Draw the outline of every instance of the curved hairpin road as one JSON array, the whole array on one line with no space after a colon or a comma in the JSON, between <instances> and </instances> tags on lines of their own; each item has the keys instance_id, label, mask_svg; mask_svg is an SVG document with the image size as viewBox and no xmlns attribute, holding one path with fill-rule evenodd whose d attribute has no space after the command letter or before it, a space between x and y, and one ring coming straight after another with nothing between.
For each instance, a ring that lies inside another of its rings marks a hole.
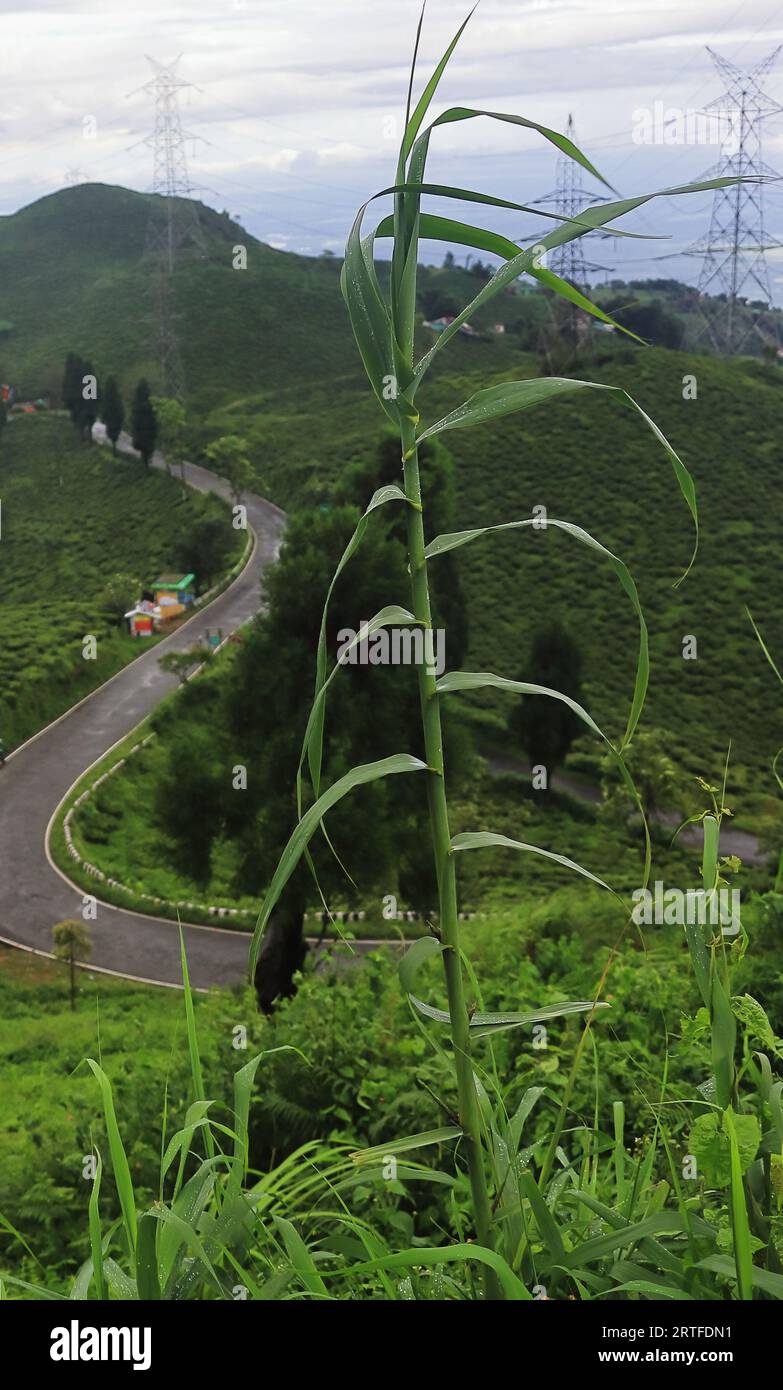
<instances>
[{"instance_id":1,"label":"curved hairpin road","mask_svg":"<svg viewBox=\"0 0 783 1390\"><path fill-rule=\"evenodd\" d=\"M71 786L116 744L126 737L178 683L157 664L162 653L187 648L217 626L227 636L252 618L260 605L260 576L277 555L286 515L261 497L250 495L243 498L256 543L244 568L228 587L169 637L158 643L10 755L0 773L0 942L51 955L53 923L81 914L82 893L55 868L47 853L47 830L52 816ZM182 982L177 924L98 903L97 920L91 924L92 949L90 968L156 984L178 986ZM247 978L248 936L244 933L212 927L184 926L189 971L193 984L199 988L237 983ZM198 465L185 464L185 479L193 488L229 497L226 481ZM133 452L125 436L119 442L123 452ZM165 460L156 454L153 463L162 468Z\"/></svg>"},{"instance_id":2,"label":"curved hairpin road","mask_svg":"<svg viewBox=\"0 0 783 1390\"><path fill-rule=\"evenodd\" d=\"M0 943L51 956L51 928L56 921L81 914L82 893L55 867L47 852L47 832L53 815L72 785L116 744L123 740L177 684L176 678L161 671L157 658L166 651L185 649L217 625L227 636L252 618L259 608L261 574L277 555L286 517L281 510L257 495L245 497L249 523L255 534L255 546L244 568L232 584L168 638L146 652L10 755L0 774ZM90 968L157 985L181 986L181 970L178 931L174 922L112 907L99 901L97 920L91 924L92 949ZM190 976L196 988L234 984L247 978L248 934L224 928L183 925ZM225 480L198 465L185 464L185 479L194 489L230 496ZM728 831L724 849L758 863L764 856L754 837ZM133 452L129 439L123 435L118 446L125 452ZM158 453L152 462L158 467L166 466ZM104 442L101 425L97 425L95 437ZM493 770L508 771L513 767L502 763ZM380 943L357 943L360 950Z\"/></svg>"}]
</instances>

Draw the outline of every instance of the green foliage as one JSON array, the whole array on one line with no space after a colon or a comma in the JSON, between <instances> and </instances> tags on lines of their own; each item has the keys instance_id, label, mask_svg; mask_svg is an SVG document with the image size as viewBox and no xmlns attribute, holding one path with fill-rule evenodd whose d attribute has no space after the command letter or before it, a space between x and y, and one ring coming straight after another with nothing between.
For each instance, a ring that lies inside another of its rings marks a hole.
<instances>
[{"instance_id":1,"label":"green foliage","mask_svg":"<svg viewBox=\"0 0 783 1390\"><path fill-rule=\"evenodd\" d=\"M184 405L178 400L154 395L150 400L157 425L157 438L164 453L168 470L175 466L183 467L186 453L186 415Z\"/></svg>"},{"instance_id":2,"label":"green foliage","mask_svg":"<svg viewBox=\"0 0 783 1390\"><path fill-rule=\"evenodd\" d=\"M135 576L123 573L118 573L111 576L108 580L101 596L101 606L108 619L115 625L120 626L125 614L139 597L143 586L141 580Z\"/></svg>"},{"instance_id":3,"label":"green foliage","mask_svg":"<svg viewBox=\"0 0 783 1390\"><path fill-rule=\"evenodd\" d=\"M391 952L367 958L361 969L346 970L347 947L336 947L331 970L307 973L296 996L280 1005L271 1019L257 1016L250 991L216 991L193 1000L201 1085L195 1086L179 995L79 973L80 1009L69 1015L55 967L18 953L0 955L0 1053L5 1080L0 1205L39 1262L5 1229L0 1239L2 1272L65 1293L90 1251L87 1213L92 1191L83 1156L95 1152L104 1160L96 1207L104 1237L123 1214L113 1179L109 1124L95 1076L78 1062L100 1049L108 1085L139 1221L162 1192L167 1204L202 1169L206 1142L202 1095L217 1152L230 1157L238 1113L232 1073L264 1052L247 1119L249 1170L243 1189L259 1206L249 1245L230 1231L213 1248L212 1206L193 1227L221 1281L222 1294L204 1269L176 1297L229 1297L237 1259L253 1293L268 1260L281 1269L274 1214L291 1219L307 1250L332 1252L316 1262L331 1297L392 1298L378 1271L347 1272L363 1259L428 1248L434 1229L443 1233L442 1259L463 1231L469 1197L459 1148L447 1136L456 1099L449 1058L412 1025ZM482 1044L503 1082L502 1103L519 1156L497 1224L502 1252L514 1238L514 1221L524 1219L530 1256L550 1298L587 1298L624 1288L633 1263L643 1299L686 1294L711 1301L734 1296L729 1141L725 1123L706 1103L694 1119L694 1095L710 1058L677 1022L699 1002L678 935L667 931L647 952L628 946L610 965L611 1028L595 1032L595 1061L576 1077L558 1171L547 1192L550 1221L524 1176L545 1150L578 1035L575 1019L551 1021L543 1048L530 1027L501 1034ZM573 929L555 939L538 915L491 916L466 928L466 943L482 980L484 1007L493 1008L510 996L550 1003L592 991L606 961L602 904L570 889ZM775 1112L749 1091L734 1125L741 1168L752 1179L760 1135ZM320 1212L335 1210L321 1181L342 1192L372 1247L352 1254ZM475 1289L455 1270L453 1283L433 1279L423 1259L407 1297L472 1297ZM781 1297L773 1277L766 1287L759 1238L750 1233L755 1296ZM620 1152L625 1187L617 1191L618 1150L612 1134L612 1099L625 1096ZM127 1244L115 1227L105 1255L132 1276ZM268 1291L267 1298L297 1296L297 1275ZM681 1176L680 1155L697 1156L697 1177ZM397 1178L391 1181L375 1151L397 1160ZM779 1206L773 1206L772 1239L783 1246ZM401 1134L426 1141L428 1131L443 1136L412 1151ZM247 1029L246 1052L233 1047L237 1022ZM529 1279L527 1255L507 1261ZM193 1154L182 1168L180 1135ZM569 1254L557 1272L560 1241ZM112 1297L133 1296L115 1284ZM610 1233L624 1238L624 1256Z\"/></svg>"},{"instance_id":4,"label":"green foliage","mask_svg":"<svg viewBox=\"0 0 783 1390\"><path fill-rule=\"evenodd\" d=\"M582 731L579 720L567 705L533 694L514 704L509 719L509 729L524 749L531 765L545 767L550 775L564 760L574 740ZM580 680L582 662L579 648L565 628L558 623L537 632L533 641L531 654L522 674L527 681L560 691L579 703L583 701Z\"/></svg>"},{"instance_id":5,"label":"green foliage","mask_svg":"<svg viewBox=\"0 0 783 1390\"><path fill-rule=\"evenodd\" d=\"M137 384L133 399L131 412L132 438L133 447L138 451L146 468L149 468L149 463L155 448L158 431L158 423L153 406L147 381L143 377Z\"/></svg>"},{"instance_id":6,"label":"green foliage","mask_svg":"<svg viewBox=\"0 0 783 1390\"><path fill-rule=\"evenodd\" d=\"M99 401L97 377L93 365L88 359L80 363L81 373L81 384L77 395L73 418L81 434L86 437L88 441L92 442L92 430L99 413Z\"/></svg>"},{"instance_id":7,"label":"green foliage","mask_svg":"<svg viewBox=\"0 0 783 1390\"><path fill-rule=\"evenodd\" d=\"M125 411L117 380L114 375L108 375L103 390L101 404L101 418L106 428L107 435L112 444L113 452L116 456L116 445L123 427Z\"/></svg>"},{"instance_id":8,"label":"green foliage","mask_svg":"<svg viewBox=\"0 0 783 1390\"><path fill-rule=\"evenodd\" d=\"M211 647L197 644L183 651L177 651L167 652L163 657L159 658L159 666L166 672L177 676L181 684L185 683L193 672L200 666L211 660L213 656L213 651Z\"/></svg>"},{"instance_id":9,"label":"green foliage","mask_svg":"<svg viewBox=\"0 0 783 1390\"><path fill-rule=\"evenodd\" d=\"M248 446L247 441L236 436L222 436L207 447L204 455L228 481L235 501L239 502L244 492L251 486L254 476L253 466L248 456Z\"/></svg>"},{"instance_id":10,"label":"green foliage","mask_svg":"<svg viewBox=\"0 0 783 1390\"><path fill-rule=\"evenodd\" d=\"M20 417L4 434L0 462L0 493L3 499L3 538L0 547L0 586L4 600L0 612L0 729L9 750L146 649L116 625L131 577L148 583L195 546L205 524L214 531L213 574L200 573L201 580L212 579L238 557L241 535L232 529L225 504L182 489L158 470L142 474L133 461L113 460L107 449L88 450L64 430L63 421L55 416ZM98 636L96 661L83 660L83 638L87 632ZM132 590L122 612L140 595Z\"/></svg>"}]
</instances>

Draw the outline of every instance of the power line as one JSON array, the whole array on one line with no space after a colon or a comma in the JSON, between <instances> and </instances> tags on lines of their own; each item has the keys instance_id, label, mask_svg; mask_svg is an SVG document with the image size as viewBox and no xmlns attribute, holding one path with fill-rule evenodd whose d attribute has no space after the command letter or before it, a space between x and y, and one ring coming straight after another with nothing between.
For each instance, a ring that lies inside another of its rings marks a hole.
<instances>
[{"instance_id":1,"label":"power line","mask_svg":"<svg viewBox=\"0 0 783 1390\"><path fill-rule=\"evenodd\" d=\"M729 126L720 161L704 177L737 179L735 183L715 190L708 233L689 248L689 254L703 258L698 284L699 293L725 297L725 310L705 324L716 347L728 353L739 352L750 330L747 315L737 313L739 302L750 294L771 306L772 296L765 252L782 245L767 236L764 214L764 181L779 176L762 159L762 123L767 117L783 111L783 107L765 94L763 83L780 52L778 47L747 72L708 48L711 59L728 86L722 96L706 106L706 115Z\"/></svg>"},{"instance_id":2,"label":"power line","mask_svg":"<svg viewBox=\"0 0 783 1390\"><path fill-rule=\"evenodd\" d=\"M604 196L591 192L582 185L582 172L575 160L564 152L559 154L556 165L556 186L553 192L538 199L532 205L553 205L557 214L563 221L576 219L584 208L607 200ZM583 290L588 286L588 273L601 273L609 268L585 261L581 238L576 238L555 248L551 261L551 269L563 279ZM573 116L569 113L566 128L566 137L575 145L576 140Z\"/></svg>"},{"instance_id":3,"label":"power line","mask_svg":"<svg viewBox=\"0 0 783 1390\"><path fill-rule=\"evenodd\" d=\"M152 133L141 142L153 150L153 174L151 191L164 199L163 218L157 205L152 207L148 227L146 252L154 264L152 281L155 313L157 352L163 389L167 396L178 399L184 395L184 372L176 328L173 277L176 260L181 248L189 241L205 255L206 245L193 200L194 190L189 174L185 145L185 138L196 138L183 130L179 110L179 93L192 85L180 78L177 71L182 54L168 67L149 57L155 76L139 90L149 94L154 102L154 124Z\"/></svg>"}]
</instances>

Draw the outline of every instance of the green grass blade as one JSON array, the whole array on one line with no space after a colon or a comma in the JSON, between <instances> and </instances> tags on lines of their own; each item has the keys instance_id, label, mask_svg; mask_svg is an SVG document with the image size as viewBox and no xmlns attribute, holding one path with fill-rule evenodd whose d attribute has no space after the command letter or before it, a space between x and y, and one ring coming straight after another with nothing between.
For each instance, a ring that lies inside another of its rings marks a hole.
<instances>
[{"instance_id":1,"label":"green grass blade","mask_svg":"<svg viewBox=\"0 0 783 1390\"><path fill-rule=\"evenodd\" d=\"M411 993L415 977L423 963L428 959L441 955L446 947L433 936L426 936L419 939L412 944L402 957L398 970L400 984L405 993Z\"/></svg>"},{"instance_id":2,"label":"green grass blade","mask_svg":"<svg viewBox=\"0 0 783 1390\"><path fill-rule=\"evenodd\" d=\"M566 1252L560 1229L538 1187L532 1172L528 1169L522 1173L519 1184L523 1195L529 1201L538 1230L552 1261L557 1263L565 1257Z\"/></svg>"},{"instance_id":3,"label":"green grass blade","mask_svg":"<svg viewBox=\"0 0 783 1390\"><path fill-rule=\"evenodd\" d=\"M354 767L323 793L304 815L295 828L279 860L256 923L250 950L249 975L253 980L262 937L270 916L283 890L319 824L329 810L354 788L391 775L428 770L425 763L409 754L396 754L378 761Z\"/></svg>"},{"instance_id":4,"label":"green grass blade","mask_svg":"<svg viewBox=\"0 0 783 1390\"><path fill-rule=\"evenodd\" d=\"M371 201L392 195L412 193L417 198L428 196L523 212L557 222L559 230L564 224L583 229L585 233L595 230L589 221L584 220L581 214L566 216L561 213L550 213L538 206L519 203L492 195L456 186L430 183L408 182L387 186L374 195ZM438 214L421 213L421 236L429 239L461 242L465 234L474 234L486 239L486 244L470 241L463 242L499 256L505 261L527 254L519 244L492 231L448 219ZM629 232L618 227L605 227L604 232L620 239L642 240L667 239L654 234ZM376 240L395 237L395 219L390 213L379 222L373 235Z\"/></svg>"},{"instance_id":5,"label":"green grass blade","mask_svg":"<svg viewBox=\"0 0 783 1390\"><path fill-rule=\"evenodd\" d=\"M400 169L404 168L414 143L447 65L476 7L475 5L457 31L437 65L425 88L412 114L407 122L400 151L399 164Z\"/></svg>"},{"instance_id":6,"label":"green grass blade","mask_svg":"<svg viewBox=\"0 0 783 1390\"><path fill-rule=\"evenodd\" d=\"M450 1246L428 1248L424 1247L400 1252L375 1260L350 1267L343 1272L347 1275L373 1272L377 1269L410 1269L418 1266L431 1267L453 1262L463 1263L475 1260L493 1270L499 1281L507 1298L513 1301L529 1301L532 1296L504 1259L493 1250L469 1243L461 1243Z\"/></svg>"},{"instance_id":7,"label":"green grass blade","mask_svg":"<svg viewBox=\"0 0 783 1390\"><path fill-rule=\"evenodd\" d=\"M417 437L417 444L428 438L448 430L470 426L533 407L567 392L584 389L606 392L610 398L637 412L666 452L671 463L682 495L688 506L694 524L696 539L690 562L679 583L687 574L694 561L698 542L698 516L696 504L695 486L689 472L658 426L623 388L573 379L553 377L506 382L477 392L460 406L424 431Z\"/></svg>"},{"instance_id":8,"label":"green grass blade","mask_svg":"<svg viewBox=\"0 0 783 1390\"><path fill-rule=\"evenodd\" d=\"M147 1211L139 1217L136 1257L136 1281L139 1300L160 1300L161 1296L158 1268L156 1243L159 1224L154 1215Z\"/></svg>"},{"instance_id":9,"label":"green grass blade","mask_svg":"<svg viewBox=\"0 0 783 1390\"><path fill-rule=\"evenodd\" d=\"M341 287L350 318L355 339L370 383L380 405L390 420L397 425L399 418L399 412L394 398L385 391L385 384L395 376L391 321L379 285L373 262L373 235L362 241L361 227L366 205L359 210L348 238L341 275Z\"/></svg>"},{"instance_id":10,"label":"green grass blade","mask_svg":"<svg viewBox=\"0 0 783 1390\"><path fill-rule=\"evenodd\" d=\"M780 683L783 684L783 675L773 659L749 608L746 605L745 610L766 660Z\"/></svg>"},{"instance_id":11,"label":"green grass blade","mask_svg":"<svg viewBox=\"0 0 783 1390\"><path fill-rule=\"evenodd\" d=\"M278 1216L274 1218L274 1222L282 1237L290 1260L305 1287L310 1293L323 1298L329 1298L328 1290L318 1271L312 1256L297 1230L289 1220Z\"/></svg>"},{"instance_id":12,"label":"green grass blade","mask_svg":"<svg viewBox=\"0 0 783 1390\"><path fill-rule=\"evenodd\" d=\"M735 179L725 178L671 188L610 204L584 209L580 212L578 222L564 222L557 228L541 237L534 246L521 251L517 256L500 267L474 298L454 319L439 336L414 369L414 379L409 394L414 393L435 357L456 334L465 322L506 286L540 263L541 253L584 235L589 231L604 227L615 218L624 216L658 197L675 196L729 186L739 181Z\"/></svg>"},{"instance_id":13,"label":"green grass blade","mask_svg":"<svg viewBox=\"0 0 783 1390\"><path fill-rule=\"evenodd\" d=\"M95 1280L96 1297L103 1302L107 1296L103 1264L103 1253L99 1201L102 1172L102 1162L100 1153L96 1148L96 1169L92 1184L88 1207L88 1222L93 1275Z\"/></svg>"},{"instance_id":14,"label":"green grass blade","mask_svg":"<svg viewBox=\"0 0 783 1390\"><path fill-rule=\"evenodd\" d=\"M182 972L188 1046L195 1102L202 1102L206 1100L195 1019L193 1000L189 977L183 931L179 925L181 966ZM215 1151L213 1138L208 1124L205 1128L205 1140L208 1156L212 1157Z\"/></svg>"},{"instance_id":15,"label":"green grass blade","mask_svg":"<svg viewBox=\"0 0 783 1390\"><path fill-rule=\"evenodd\" d=\"M624 562L588 532L573 523L548 517L546 523L547 530L550 526L565 532L605 557L609 560L621 585L631 602L639 624L639 646L632 703L620 750L622 752L629 742L637 726L645 702L650 669L648 632L635 581ZM541 529L541 524L531 517L522 520L437 536L425 549L425 558L431 559L491 533L528 528Z\"/></svg>"},{"instance_id":16,"label":"green grass blade","mask_svg":"<svg viewBox=\"0 0 783 1390\"><path fill-rule=\"evenodd\" d=\"M728 1107L724 1112L724 1125L728 1135L730 1148L730 1203L737 1284L740 1300L752 1300L752 1282L753 1266L751 1241L739 1149L732 1110Z\"/></svg>"},{"instance_id":17,"label":"green grass blade","mask_svg":"<svg viewBox=\"0 0 783 1390\"><path fill-rule=\"evenodd\" d=\"M661 1234L681 1234L688 1230L686 1219L679 1211L661 1211L634 1223L612 1230L579 1245L567 1253L560 1263L567 1268L578 1268L583 1264L589 1264L605 1257L617 1249L636 1244L644 1238ZM711 1232L706 1223L702 1221L700 1229L704 1227L706 1234Z\"/></svg>"},{"instance_id":18,"label":"green grass blade","mask_svg":"<svg viewBox=\"0 0 783 1390\"><path fill-rule=\"evenodd\" d=\"M614 1132L613 1161L615 1174L616 1200L618 1208L623 1208L626 1193L625 1174L625 1166L626 1156L624 1144L624 1131L625 1109L623 1101L614 1101L613 1106L613 1120Z\"/></svg>"},{"instance_id":19,"label":"green grass blade","mask_svg":"<svg viewBox=\"0 0 783 1390\"><path fill-rule=\"evenodd\" d=\"M535 268L531 266L528 273L547 289L594 318L613 327L616 331L644 346L644 339L615 320L574 286L548 269L540 266Z\"/></svg>"},{"instance_id":20,"label":"green grass blade","mask_svg":"<svg viewBox=\"0 0 783 1390\"><path fill-rule=\"evenodd\" d=\"M98 1082L101 1094L113 1173L123 1218L123 1222L130 1254L135 1256L137 1229L137 1217L134 1191L128 1163L117 1122L111 1084L103 1068L91 1058L86 1058L87 1062Z\"/></svg>"},{"instance_id":21,"label":"green grass blade","mask_svg":"<svg viewBox=\"0 0 783 1390\"><path fill-rule=\"evenodd\" d=\"M751 1271L752 1284L764 1292L779 1300L783 1298L783 1276L753 1265ZM696 1268L705 1269L718 1274L725 1278L736 1280L737 1274L735 1263L728 1256L718 1255L711 1255L699 1261Z\"/></svg>"},{"instance_id":22,"label":"green grass blade","mask_svg":"<svg viewBox=\"0 0 783 1390\"><path fill-rule=\"evenodd\" d=\"M405 493L394 483L376 490L347 545L332 577L323 607L317 650L314 704L318 699L326 678L327 655L326 634L329 607L338 578L361 544L371 516L376 509L390 502L408 503ZM305 735L297 779L297 806L299 819L302 814L302 794L301 773L304 757L307 756L314 793L319 796L322 759L325 708L322 702L314 719L309 735Z\"/></svg>"},{"instance_id":23,"label":"green grass blade","mask_svg":"<svg viewBox=\"0 0 783 1390\"><path fill-rule=\"evenodd\" d=\"M446 1142L461 1136L464 1130L458 1126L447 1126L395 1140L374 1147L358 1150L350 1154L351 1161L359 1166L373 1162L386 1156L409 1152L416 1149Z\"/></svg>"},{"instance_id":24,"label":"green grass blade","mask_svg":"<svg viewBox=\"0 0 783 1390\"><path fill-rule=\"evenodd\" d=\"M520 1013L475 1013L470 1020L471 1035L478 1037L561 1017L575 1015L609 1007L607 1003L591 1000L554 1003L537 1009ZM451 1021L449 1013L429 1005L410 993L410 1002L422 1016L432 1021L448 1025Z\"/></svg>"},{"instance_id":25,"label":"green grass blade","mask_svg":"<svg viewBox=\"0 0 783 1390\"><path fill-rule=\"evenodd\" d=\"M459 106L451 108L440 115L420 137L422 144L427 141L432 131L439 126L478 118L494 120L534 131L556 147L559 151L572 159L593 177L610 189L612 187L591 162L568 137L560 133L527 118L509 113L496 112L486 109L476 109ZM417 169L422 162L420 158L416 162Z\"/></svg>"},{"instance_id":26,"label":"green grass blade","mask_svg":"<svg viewBox=\"0 0 783 1390\"><path fill-rule=\"evenodd\" d=\"M569 869L608 891L622 905L622 900L611 886L576 862L567 857L530 844L514 840L504 835L491 832L469 832L456 835L451 840L452 852L493 847L509 848L538 855Z\"/></svg>"}]
</instances>

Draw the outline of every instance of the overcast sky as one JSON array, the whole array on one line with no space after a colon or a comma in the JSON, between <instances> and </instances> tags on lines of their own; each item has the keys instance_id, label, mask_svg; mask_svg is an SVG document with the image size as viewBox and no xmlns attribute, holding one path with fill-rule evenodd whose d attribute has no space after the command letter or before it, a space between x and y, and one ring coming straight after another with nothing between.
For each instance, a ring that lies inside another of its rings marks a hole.
<instances>
[{"instance_id":1,"label":"overcast sky","mask_svg":"<svg viewBox=\"0 0 783 1390\"><path fill-rule=\"evenodd\" d=\"M182 53L178 73L194 86L182 92L181 107L191 179L206 202L234 213L248 230L277 247L316 254L326 247L339 253L357 203L391 181L420 0L149 0L23 0L0 0L0 212L8 213L78 178L149 189L153 154L143 142L153 126L153 103L143 88L153 74L145 54L167 65ZM725 86L709 60L707 44L741 68L751 67L783 41L783 0L481 0L441 86L435 111L456 103L519 113L561 130L573 111L579 144L623 196L696 178L720 159L719 144L683 139L662 143L661 117L670 136L686 134L674 118L719 98ZM556 155L540 138L506 124L474 120L437 130L432 145L430 177L529 203L553 190ZM676 254L708 230L711 194L652 204L633 229L669 234L669 242L595 242L588 254L616 274L697 276L698 262ZM466 0L429 0L419 67L423 74L437 59L467 10ZM783 116L772 115L764 127L764 159L783 170ZM535 222L523 215L501 213L491 221L513 238L535 233ZM783 191L765 189L769 231L783 233ZM770 270L777 302L783 302L783 252L770 253ZM764 85L770 97L783 103L783 54ZM650 112L653 140L639 144L640 112Z\"/></svg>"}]
</instances>

